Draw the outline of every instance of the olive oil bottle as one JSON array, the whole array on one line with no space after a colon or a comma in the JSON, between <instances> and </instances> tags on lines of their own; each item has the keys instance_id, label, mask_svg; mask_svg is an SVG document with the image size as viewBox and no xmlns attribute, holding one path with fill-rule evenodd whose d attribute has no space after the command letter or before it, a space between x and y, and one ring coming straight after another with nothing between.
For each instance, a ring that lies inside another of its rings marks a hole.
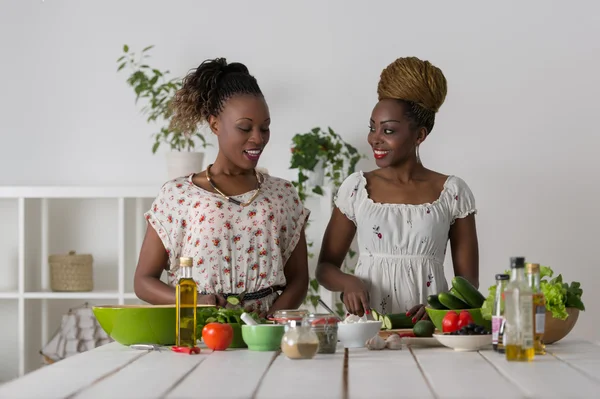
<instances>
[{"instance_id":1,"label":"olive oil bottle","mask_svg":"<svg viewBox=\"0 0 600 399\"><path fill-rule=\"evenodd\" d=\"M533 292L533 319L534 341L534 349L536 355L542 355L546 354L545 345L543 341L545 326L546 303L545 298L540 286L540 265L535 263L527 263L526 268L528 283Z\"/></svg>"},{"instance_id":2,"label":"olive oil bottle","mask_svg":"<svg viewBox=\"0 0 600 399\"><path fill-rule=\"evenodd\" d=\"M180 277L176 286L176 346L189 347L195 347L197 342L196 325L197 297L197 287L192 275L193 259L188 257L180 257Z\"/></svg>"},{"instance_id":3,"label":"olive oil bottle","mask_svg":"<svg viewBox=\"0 0 600 399\"><path fill-rule=\"evenodd\" d=\"M533 321L533 293L528 283L524 272L525 262L525 258L521 257L513 257L511 260L511 280L507 285L504 292L505 296L505 322L504 337L506 359L509 361L532 361L535 355L534 344Z\"/></svg>"}]
</instances>

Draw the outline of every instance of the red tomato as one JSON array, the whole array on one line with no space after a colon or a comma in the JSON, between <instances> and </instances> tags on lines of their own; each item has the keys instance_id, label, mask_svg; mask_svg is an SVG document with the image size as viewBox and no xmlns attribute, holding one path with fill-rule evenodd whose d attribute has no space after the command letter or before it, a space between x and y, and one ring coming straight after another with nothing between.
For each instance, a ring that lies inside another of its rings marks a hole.
<instances>
[{"instance_id":1,"label":"red tomato","mask_svg":"<svg viewBox=\"0 0 600 399\"><path fill-rule=\"evenodd\" d=\"M228 348L231 344L233 339L233 334L234 334L232 326L230 324L222 323L215 323L209 323L205 325L202 331L202 338L207 347L214 350L224 350Z\"/></svg>"},{"instance_id":2,"label":"red tomato","mask_svg":"<svg viewBox=\"0 0 600 399\"><path fill-rule=\"evenodd\" d=\"M459 315L454 311L448 311L448 312L445 316L442 321L442 331L445 332L451 332L455 331L459 329L458 324L459 319Z\"/></svg>"},{"instance_id":3,"label":"red tomato","mask_svg":"<svg viewBox=\"0 0 600 399\"><path fill-rule=\"evenodd\" d=\"M462 310L459 315L458 325L458 329L460 329L470 324L470 323L474 323L474 321L471 315L468 311L464 310Z\"/></svg>"}]
</instances>

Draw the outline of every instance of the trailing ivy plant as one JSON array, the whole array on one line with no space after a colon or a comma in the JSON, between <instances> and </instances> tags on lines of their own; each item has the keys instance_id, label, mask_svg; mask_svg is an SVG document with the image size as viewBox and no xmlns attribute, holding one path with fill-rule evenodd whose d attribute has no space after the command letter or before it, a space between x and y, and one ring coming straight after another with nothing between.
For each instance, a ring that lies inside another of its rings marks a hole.
<instances>
[{"instance_id":1,"label":"trailing ivy plant","mask_svg":"<svg viewBox=\"0 0 600 399\"><path fill-rule=\"evenodd\" d=\"M136 95L136 105L140 99L146 100L146 104L141 109L143 114L147 115L147 122L163 122L159 132L154 134L154 143L151 151L154 155L162 143L169 145L172 151L191 151L195 149L198 140L203 148L209 145L201 133L195 131L190 134L184 133L170 127L170 120L172 116L171 104L176 92L182 87L182 80L178 78L167 78L171 71L152 68L146 63L146 59L150 57L148 52L155 46L151 45L144 48L139 55L130 51L129 45L123 45L123 55L117 59L117 73L127 67L130 73L127 79L128 85L132 87Z\"/></svg>"},{"instance_id":2,"label":"trailing ivy plant","mask_svg":"<svg viewBox=\"0 0 600 399\"><path fill-rule=\"evenodd\" d=\"M331 185L334 193L336 193L344 180L351 174L355 172L356 165L363 156L359 153L357 149L345 141L330 126L326 130L316 127L306 133L296 134L292 140L290 169L298 169L297 180L292 182L299 194L300 198L303 202L312 195L324 195L323 187L318 186L308 187L308 173L314 172L317 165L323 165L326 183ZM310 304L316 312L320 297L319 290L320 286L316 278L310 278L308 292L305 302ZM348 268L348 259L352 259L356 255L356 251L350 250L343 265L343 271L353 273L353 269ZM343 304L337 302L335 308L340 317L344 316ZM313 246L313 242L309 240L307 244L309 249L308 257L313 259L314 255L310 250Z\"/></svg>"}]
</instances>

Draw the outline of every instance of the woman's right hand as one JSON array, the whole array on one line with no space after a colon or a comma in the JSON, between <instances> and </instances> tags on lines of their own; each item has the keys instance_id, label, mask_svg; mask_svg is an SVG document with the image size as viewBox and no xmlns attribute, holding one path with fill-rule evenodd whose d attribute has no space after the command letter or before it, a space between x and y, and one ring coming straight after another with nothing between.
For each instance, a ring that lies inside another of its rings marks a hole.
<instances>
[{"instance_id":1,"label":"woman's right hand","mask_svg":"<svg viewBox=\"0 0 600 399\"><path fill-rule=\"evenodd\" d=\"M211 294L207 294L209 295L198 295L197 302L197 304L210 305L218 306L221 307L225 307L227 303L226 299L223 297L219 295Z\"/></svg>"},{"instance_id":2,"label":"woman's right hand","mask_svg":"<svg viewBox=\"0 0 600 399\"><path fill-rule=\"evenodd\" d=\"M348 275L345 284L344 282L343 301L345 306L349 313L357 315L361 317L365 314L369 314L369 295L365 285L361 279L352 275Z\"/></svg>"}]
</instances>

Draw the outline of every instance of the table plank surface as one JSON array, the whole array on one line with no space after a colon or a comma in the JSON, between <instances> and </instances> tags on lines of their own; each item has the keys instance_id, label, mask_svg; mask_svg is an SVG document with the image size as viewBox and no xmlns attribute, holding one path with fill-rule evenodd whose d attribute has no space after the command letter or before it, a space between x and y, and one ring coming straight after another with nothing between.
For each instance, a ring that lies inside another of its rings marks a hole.
<instances>
[{"instance_id":1,"label":"table plank surface","mask_svg":"<svg viewBox=\"0 0 600 399\"><path fill-rule=\"evenodd\" d=\"M446 348L404 347L400 350L370 351L364 348L345 350L339 346L336 354L319 354L312 360L291 360L279 352L253 352L246 350L232 350L215 352L205 349L198 356L175 353L165 348L160 351L142 351L112 343L61 361L0 385L0 398L31 399L89 399L113 397L182 399L199 397L268 399L273 398L328 398L355 399L383 397L427 399L462 398L596 398L600 389L600 344L574 339L567 339L547 347L548 355L536 357L532 363L507 362L504 356L491 350L476 352L456 352Z\"/></svg>"},{"instance_id":2,"label":"table plank surface","mask_svg":"<svg viewBox=\"0 0 600 399\"><path fill-rule=\"evenodd\" d=\"M428 382L438 398L481 398L484 393L486 398L495 398L510 399L523 397L523 392L517 387L509 383L480 353L487 353L502 356L492 350L477 352L459 352L442 348L415 348L411 349Z\"/></svg>"},{"instance_id":3,"label":"table plank surface","mask_svg":"<svg viewBox=\"0 0 600 399\"><path fill-rule=\"evenodd\" d=\"M251 352L247 350L220 351L212 352L206 348L203 355L207 358L165 397L169 399L204 398L218 399L225 398L251 398L264 374L277 354L276 352Z\"/></svg>"},{"instance_id":4,"label":"table plank surface","mask_svg":"<svg viewBox=\"0 0 600 399\"><path fill-rule=\"evenodd\" d=\"M278 399L284 397L288 399L316 399L343 398L343 376L344 350L339 348L335 354L318 354L312 359L290 359L281 353L274 361L256 393L255 399Z\"/></svg>"},{"instance_id":5,"label":"table plank surface","mask_svg":"<svg viewBox=\"0 0 600 399\"><path fill-rule=\"evenodd\" d=\"M107 376L87 389L73 396L73 399L102 399L116 397L116 393L120 393L129 399L145 399L160 396L170 391L174 383L185 377L189 372L208 359L209 355L193 356L189 355L164 353L169 350L165 348L160 351L144 351L145 355L116 373ZM138 353L141 351L134 349L129 349Z\"/></svg>"},{"instance_id":6,"label":"table plank surface","mask_svg":"<svg viewBox=\"0 0 600 399\"><path fill-rule=\"evenodd\" d=\"M571 366L551 355L544 355L538 356L531 362L508 362L503 355L490 351L482 351L481 354L495 366L501 374L505 376L511 383L519 387L528 398L596 398L600 389L600 382L595 381Z\"/></svg>"},{"instance_id":7,"label":"table plank surface","mask_svg":"<svg viewBox=\"0 0 600 399\"><path fill-rule=\"evenodd\" d=\"M388 398L434 398L434 397L407 346L400 350L383 350L351 349L349 353L348 380L349 399L370 399L375 397Z\"/></svg>"},{"instance_id":8,"label":"table plank surface","mask_svg":"<svg viewBox=\"0 0 600 399\"><path fill-rule=\"evenodd\" d=\"M119 345L110 344L62 360L52 365L44 367L0 386L0 399L44 399L65 398L94 383L98 378L116 371L134 362L147 353L143 351L135 351Z\"/></svg>"}]
</instances>

